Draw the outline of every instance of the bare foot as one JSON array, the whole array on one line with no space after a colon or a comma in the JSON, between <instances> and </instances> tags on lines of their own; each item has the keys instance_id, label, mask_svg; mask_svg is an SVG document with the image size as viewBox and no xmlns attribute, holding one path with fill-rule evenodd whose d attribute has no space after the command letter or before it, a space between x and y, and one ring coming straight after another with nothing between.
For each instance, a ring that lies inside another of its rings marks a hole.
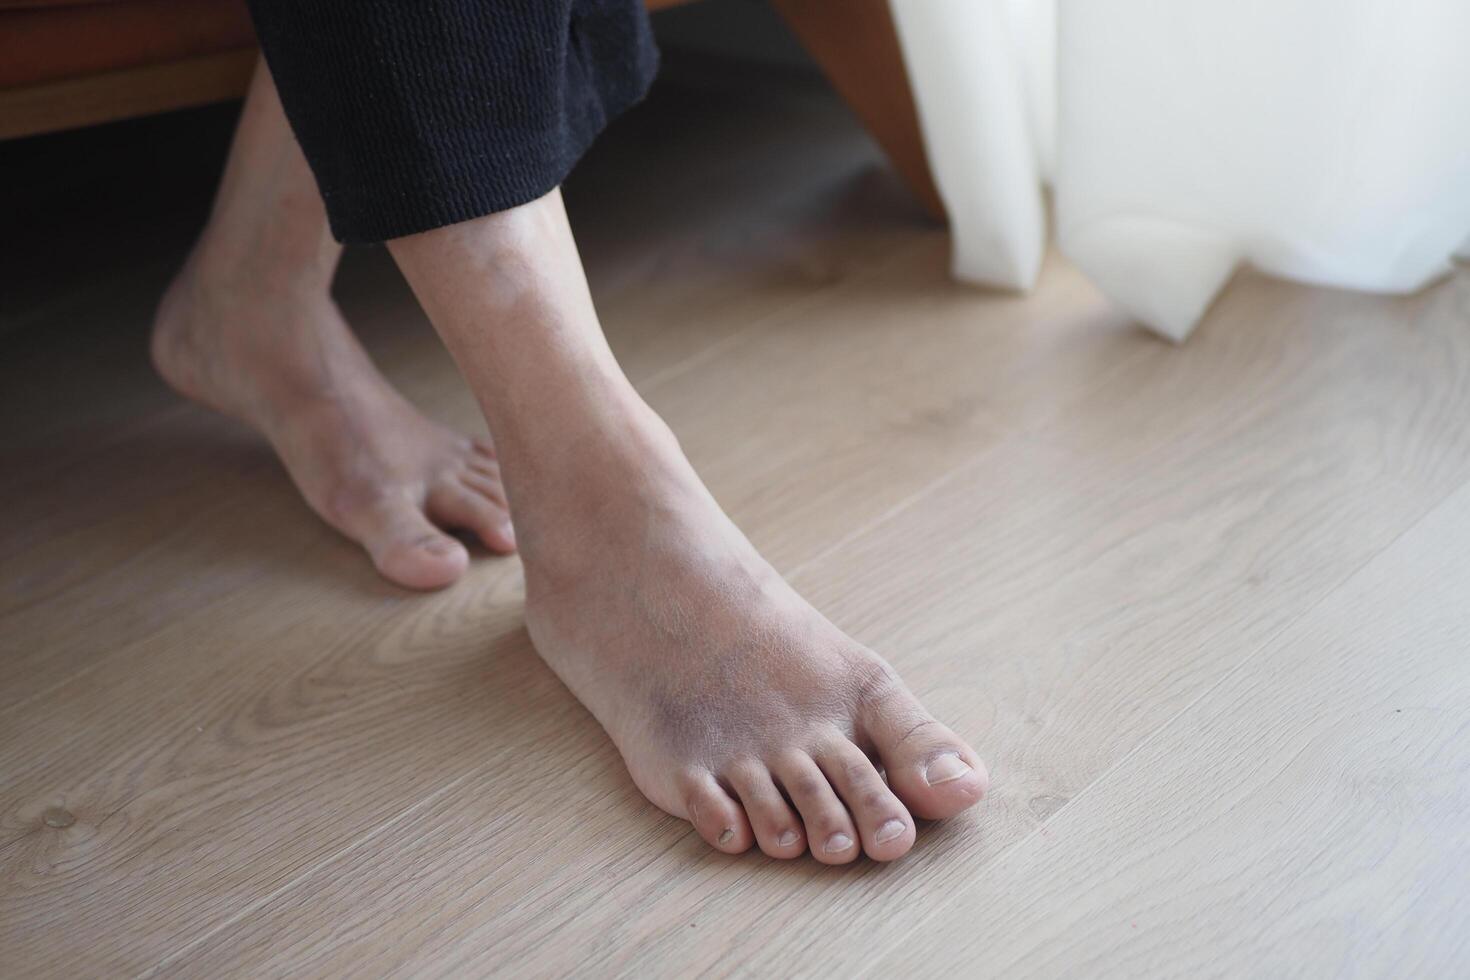
<instances>
[{"instance_id":1,"label":"bare foot","mask_svg":"<svg viewBox=\"0 0 1470 980\"><path fill-rule=\"evenodd\" d=\"M495 452L488 440L473 440L425 418L380 376L324 289L237 289L226 283L206 282L192 258L166 292L153 327L152 356L158 371L171 386L188 397L250 424L269 440L309 505L332 526L364 546L383 577L409 588L434 590L459 578L469 563L465 546L440 528L466 528L496 552L513 552L515 543Z\"/></svg>"},{"instance_id":2,"label":"bare foot","mask_svg":"<svg viewBox=\"0 0 1470 980\"><path fill-rule=\"evenodd\" d=\"M758 554L705 490L665 426L639 402L627 412L631 422L575 442L577 481L562 482L562 495L537 501L539 511L556 519L531 518L522 532L527 581L527 621L538 651L612 736L640 790L662 810L690 821L707 842L722 852L738 853L755 844L772 857L793 858L809 850L819 862L846 863L864 851L873 859L891 861L915 843L915 818L946 818L980 801L987 788L987 771L972 748L928 714L884 660L847 636L803 600Z\"/></svg>"},{"instance_id":3,"label":"bare foot","mask_svg":"<svg viewBox=\"0 0 1470 980\"><path fill-rule=\"evenodd\" d=\"M915 818L946 818L980 801L989 780L977 753L923 708L884 660L834 627L783 581L725 515L697 477L673 435L623 375L600 329L558 192L518 208L388 243L389 248L476 394L497 438L525 570L527 625L539 653L611 735L640 791L667 813L689 820L710 846L734 854L757 844L772 857L794 858L809 850L820 862L844 864L864 852L877 860L897 859L915 842Z\"/></svg>"}]
</instances>

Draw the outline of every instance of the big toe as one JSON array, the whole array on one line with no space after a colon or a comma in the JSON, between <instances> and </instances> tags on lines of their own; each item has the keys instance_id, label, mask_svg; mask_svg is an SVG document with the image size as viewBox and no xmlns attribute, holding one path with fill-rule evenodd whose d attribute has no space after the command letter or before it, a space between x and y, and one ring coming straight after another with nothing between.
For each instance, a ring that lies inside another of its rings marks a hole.
<instances>
[{"instance_id":1,"label":"big toe","mask_svg":"<svg viewBox=\"0 0 1470 980\"><path fill-rule=\"evenodd\" d=\"M394 583L411 589L428 590L443 588L459 579L468 567L469 557L464 545L440 530L411 502L406 501L379 508L365 523L361 538L380 574Z\"/></svg>"},{"instance_id":2,"label":"big toe","mask_svg":"<svg viewBox=\"0 0 1470 980\"><path fill-rule=\"evenodd\" d=\"M944 725L932 718L906 689L892 692L875 705L864 722L867 733L883 764L890 788L914 814L925 819L941 819L951 816L979 802L987 792L989 779L985 766L973 749Z\"/></svg>"},{"instance_id":3,"label":"big toe","mask_svg":"<svg viewBox=\"0 0 1470 980\"><path fill-rule=\"evenodd\" d=\"M458 580L466 570L469 560L465 547L458 541L441 533L436 533L414 541L396 543L379 555L374 555L375 564L382 576L399 585L416 590L433 590L443 588Z\"/></svg>"}]
</instances>

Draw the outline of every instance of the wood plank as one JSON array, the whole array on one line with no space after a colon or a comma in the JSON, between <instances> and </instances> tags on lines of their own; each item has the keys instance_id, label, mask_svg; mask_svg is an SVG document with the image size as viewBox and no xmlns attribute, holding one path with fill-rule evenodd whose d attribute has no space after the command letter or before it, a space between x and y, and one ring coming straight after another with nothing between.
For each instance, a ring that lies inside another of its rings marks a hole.
<instances>
[{"instance_id":1,"label":"wood plank","mask_svg":"<svg viewBox=\"0 0 1470 980\"><path fill-rule=\"evenodd\" d=\"M85 972L143 969L234 912L266 899L308 869L409 813L449 782L482 784L484 763L514 769L519 745L544 744L572 753L541 791L609 806L635 860L647 835L677 843L685 826L656 815L637 797L605 739L534 657L519 625L519 572L513 562L487 562L445 596L409 597L379 583L352 548L301 544L318 533L309 517L283 513L270 525L242 519L239 535L294 542L277 572L243 581L208 607L191 613L178 608L160 630L122 648L0 718L0 768L7 776L0 928L28 963L52 962ZM1007 377L1026 363L1089 384L1069 356L1035 358L1036 344L1097 358L1090 336L1125 359L1140 350L1098 325L1096 293L1070 288L1077 273L1057 265L1058 294L1035 304L945 285L936 239L870 277L830 291L846 301L791 312L750 332L722 354L650 388L733 511L781 562L799 563L880 516L1004 435L1005 428L975 395L976 368L923 338L1008 336L979 376ZM63 906L74 928L105 928L107 939L57 952L37 924ZM499 786L491 798L508 811L530 813L520 798L539 797L531 782ZM171 603L181 606L192 584L176 581L197 559L160 553L159 575L175 562ZM924 280L931 314L892 330L912 306L915 276ZM78 821L60 836L42 828L50 807L65 807ZM852 314L861 308L874 317L860 330ZM539 835L553 826L534 820L525 829ZM114 931L120 913L134 924Z\"/></svg>"},{"instance_id":2,"label":"wood plank","mask_svg":"<svg viewBox=\"0 0 1470 980\"><path fill-rule=\"evenodd\" d=\"M795 582L843 625L888 655L935 711L974 738L994 765L996 792L980 812L923 832L916 852L897 865L831 869L711 854L679 825L633 845L607 809L635 805L611 751L534 782L505 781L488 765L168 961L166 973L192 976L242 962L247 973L297 969L349 973L385 961L406 974L475 974L509 964L535 974L852 973L907 932L1223 675L1402 533L1470 473L1470 449L1451 433L1470 406L1458 349L1467 341L1455 318L1470 281L1415 300L1370 300L1245 280L1197 345L1181 350L1150 342L1118 363L1108 384L1057 410L1063 368L997 385L1019 429L967 467L839 547L793 568ZM390 846L415 873L414 901L397 901L380 865ZM1322 343L1351 309L1378 320L1376 328ZM559 805L537 825L509 828L490 813L536 814L549 797ZM993 348L1028 351L1019 325L987 335ZM1012 375L1023 355L990 372L971 356L978 387ZM1106 445L1066 446L1078 426L1113 432ZM323 936L308 911L332 908L339 933ZM1142 403L1171 412L1151 426L1133 427ZM1396 372L1377 366L1390 349L1400 358ZM1350 390L1361 410L1339 414ZM966 343L951 335L953 359Z\"/></svg>"},{"instance_id":3,"label":"wood plank","mask_svg":"<svg viewBox=\"0 0 1470 980\"><path fill-rule=\"evenodd\" d=\"M406 596L377 581L355 550L318 526L260 454L200 413L157 403L158 392L119 383L121 403L88 396L107 359L68 375L79 355L59 330L4 376L29 380L22 414L4 413L6 457L41 467L0 487L8 518L0 562L9 614L0 624L0 800L0 959L25 975L351 973L477 975L508 967L538 973L857 973L1034 841L1038 828L1085 805L1095 783L1470 479L1469 274L1407 300L1353 296L1242 278L1189 346L1176 350L1130 328L1066 263L1049 263L1037 294L1023 299L967 290L944 281L942 237L913 228L869 170L844 163L842 126L809 128L823 166L798 199L738 171L780 168L781 127L820 115L784 115L700 187L633 171L604 204L589 181L584 242L615 345L734 515L823 610L890 658L933 709L975 740L995 771L995 794L982 810L921 833L917 851L898 865L842 868L719 856L637 795L608 741L532 653L520 623L520 573L515 561L479 561L465 584L438 596ZM370 261L348 268L341 295L395 379L446 419L472 419L473 408L398 284ZM649 205L646 238L620 195L629 186ZM106 289L78 301L106 327Z\"/></svg>"},{"instance_id":4,"label":"wood plank","mask_svg":"<svg viewBox=\"0 0 1470 980\"><path fill-rule=\"evenodd\" d=\"M785 867L757 876L734 864L696 899L663 900L653 877L661 866L622 886L640 896L612 925L573 891L560 895L565 921L508 939L488 919L458 941L480 967L508 951L523 951L538 970L571 968L586 943L593 969L610 972L714 969L737 962L743 972L854 973L947 895L1027 834L1257 647L1315 603L1469 476L1470 450L1460 421L1470 409L1463 344L1470 276L1408 301L1307 290L1248 277L1236 286L1196 344L1127 361L1113 382L1017 439L1009 440L869 534L797 571L796 584L838 623L889 657L933 711L974 741L993 768L992 798L975 814L921 833L917 850L897 866L855 868L838 883Z\"/></svg>"},{"instance_id":5,"label":"wood plank","mask_svg":"<svg viewBox=\"0 0 1470 980\"><path fill-rule=\"evenodd\" d=\"M1470 488L1466 486L1122 761L872 965L870 975L950 976L982 967L994 975L1023 976L1454 976L1470 965L1470 702Z\"/></svg>"},{"instance_id":6,"label":"wood plank","mask_svg":"<svg viewBox=\"0 0 1470 980\"><path fill-rule=\"evenodd\" d=\"M257 56L254 46L161 64L141 66L29 86L0 89L0 140L36 135L238 98L246 91Z\"/></svg>"}]
</instances>

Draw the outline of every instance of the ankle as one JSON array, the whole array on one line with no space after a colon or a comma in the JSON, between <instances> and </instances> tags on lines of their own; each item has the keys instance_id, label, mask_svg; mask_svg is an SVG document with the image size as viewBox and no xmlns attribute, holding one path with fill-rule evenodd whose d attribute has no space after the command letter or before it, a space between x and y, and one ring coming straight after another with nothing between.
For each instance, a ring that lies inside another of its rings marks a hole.
<instances>
[{"instance_id":1,"label":"ankle","mask_svg":"<svg viewBox=\"0 0 1470 980\"><path fill-rule=\"evenodd\" d=\"M587 565L588 549L639 547L646 545L655 533L689 523L708 495L684 456L675 435L651 409L634 395L631 405L613 397L553 436L544 436L534 443L534 458L524 460L500 451L517 518L517 532L528 576L559 581L577 577Z\"/></svg>"},{"instance_id":2,"label":"ankle","mask_svg":"<svg viewBox=\"0 0 1470 980\"><path fill-rule=\"evenodd\" d=\"M367 358L350 334L325 289L290 292L270 289L204 261L202 243L188 258L161 298L150 339L150 356L156 370L176 391L226 414L249 419L259 427L266 427L274 418L322 401L325 394L341 394L342 385L327 386L322 371L329 368L335 376L374 378L375 373L344 370Z\"/></svg>"},{"instance_id":3,"label":"ankle","mask_svg":"<svg viewBox=\"0 0 1470 980\"><path fill-rule=\"evenodd\" d=\"M212 214L191 252L186 267L201 287L212 292L246 296L261 300L290 301L294 297L307 297L328 294L342 248L327 233L324 220L313 220L312 214L293 214L290 208L276 207L248 217Z\"/></svg>"},{"instance_id":4,"label":"ankle","mask_svg":"<svg viewBox=\"0 0 1470 980\"><path fill-rule=\"evenodd\" d=\"M280 309L310 307L330 298L331 275L309 267L292 265L256 254L240 254L216 249L201 242L189 259L182 274L187 277L195 299L215 306L250 304L259 308Z\"/></svg>"}]
</instances>

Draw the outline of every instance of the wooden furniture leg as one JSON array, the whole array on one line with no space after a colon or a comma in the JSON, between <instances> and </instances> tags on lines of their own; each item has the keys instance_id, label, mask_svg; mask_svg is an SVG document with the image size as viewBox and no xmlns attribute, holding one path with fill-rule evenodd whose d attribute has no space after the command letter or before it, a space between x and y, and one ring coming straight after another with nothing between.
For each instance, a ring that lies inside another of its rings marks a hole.
<instances>
[{"instance_id":1,"label":"wooden furniture leg","mask_svg":"<svg viewBox=\"0 0 1470 980\"><path fill-rule=\"evenodd\" d=\"M945 212L930 169L918 121L918 115L887 0L772 0L772 7L782 16L835 88L870 131L923 206L935 219L946 221Z\"/></svg>"}]
</instances>

